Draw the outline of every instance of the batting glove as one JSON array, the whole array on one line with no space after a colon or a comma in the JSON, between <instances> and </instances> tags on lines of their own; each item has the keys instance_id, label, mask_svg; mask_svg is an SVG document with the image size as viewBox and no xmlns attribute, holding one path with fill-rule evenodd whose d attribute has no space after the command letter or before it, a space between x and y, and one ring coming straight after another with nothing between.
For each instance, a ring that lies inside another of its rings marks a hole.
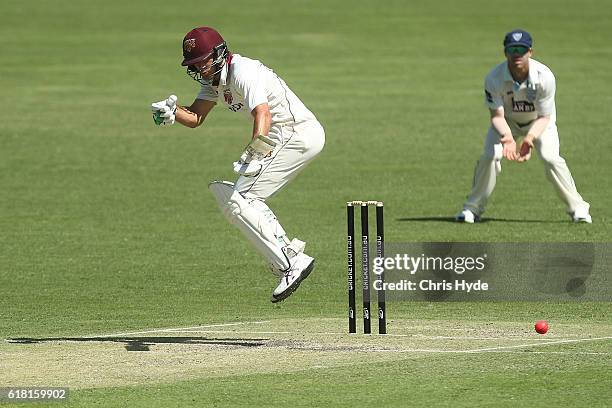
<instances>
[{"instance_id":1,"label":"batting glove","mask_svg":"<svg viewBox=\"0 0 612 408\"><path fill-rule=\"evenodd\" d=\"M176 114L177 106L177 98L175 95L171 95L165 100L153 103L151 107L153 114L153 120L156 125L171 125L175 123Z\"/></svg>"},{"instance_id":2,"label":"batting glove","mask_svg":"<svg viewBox=\"0 0 612 408\"><path fill-rule=\"evenodd\" d=\"M234 163L234 171L239 174L244 176L253 177L259 174L263 167L266 157L270 157L276 146L276 142L267 137L268 136L259 135L247 145L239 160Z\"/></svg>"}]
</instances>

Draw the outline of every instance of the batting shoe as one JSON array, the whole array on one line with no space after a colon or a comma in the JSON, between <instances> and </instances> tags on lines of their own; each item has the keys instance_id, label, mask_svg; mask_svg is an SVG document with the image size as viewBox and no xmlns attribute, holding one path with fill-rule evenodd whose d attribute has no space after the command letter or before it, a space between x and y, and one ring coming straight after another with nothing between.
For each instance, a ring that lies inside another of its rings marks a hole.
<instances>
[{"instance_id":1,"label":"batting shoe","mask_svg":"<svg viewBox=\"0 0 612 408\"><path fill-rule=\"evenodd\" d=\"M592 223L592 219L589 213L588 209L582 208L578 208L572 215L572 219L574 223L586 223L590 224Z\"/></svg>"},{"instance_id":2,"label":"batting shoe","mask_svg":"<svg viewBox=\"0 0 612 408\"><path fill-rule=\"evenodd\" d=\"M479 222L480 220L480 216L476 214L474 214L471 210L467 209L463 209L455 216L455 220L458 222L467 223L473 224L475 222Z\"/></svg>"},{"instance_id":3,"label":"batting shoe","mask_svg":"<svg viewBox=\"0 0 612 408\"><path fill-rule=\"evenodd\" d=\"M272 294L272 304L283 300L290 296L299 286L302 281L311 273L315 265L315 259L303 253L299 253L291 260L293 261L291 267L283 273L278 285Z\"/></svg>"}]
</instances>

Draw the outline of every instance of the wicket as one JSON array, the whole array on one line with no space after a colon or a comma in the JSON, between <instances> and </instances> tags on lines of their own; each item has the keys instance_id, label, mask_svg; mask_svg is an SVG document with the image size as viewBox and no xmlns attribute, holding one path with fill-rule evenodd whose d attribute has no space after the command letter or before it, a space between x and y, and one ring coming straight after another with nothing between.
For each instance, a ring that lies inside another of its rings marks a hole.
<instances>
[{"instance_id":1,"label":"wicket","mask_svg":"<svg viewBox=\"0 0 612 408\"><path fill-rule=\"evenodd\" d=\"M376 229L377 233L376 250L377 257L384 258L384 229L383 202L377 201L348 201L347 206L347 260L349 307L349 333L356 333L356 323L355 276L355 247L354 206L361 206L361 215L362 237L361 241L363 309L364 334L371 334L370 288L369 232L369 206L376 206ZM384 289L377 291L379 334L386 334L386 317L385 294ZM380 273L378 279L384 282L384 273Z\"/></svg>"}]
</instances>

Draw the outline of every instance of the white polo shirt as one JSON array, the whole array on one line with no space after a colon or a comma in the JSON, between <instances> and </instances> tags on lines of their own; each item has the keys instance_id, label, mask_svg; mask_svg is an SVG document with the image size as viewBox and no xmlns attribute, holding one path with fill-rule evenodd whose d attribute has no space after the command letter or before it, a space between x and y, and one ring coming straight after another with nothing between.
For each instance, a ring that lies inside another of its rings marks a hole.
<instances>
[{"instance_id":1,"label":"white polo shirt","mask_svg":"<svg viewBox=\"0 0 612 408\"><path fill-rule=\"evenodd\" d=\"M228 68L223 70L219 86L215 87L208 85L203 85L196 99L210 100L219 103L220 101L233 112L243 112L252 121L251 111L257 106L263 103L268 103L272 118L272 125L279 124L296 124L311 120L316 120L315 116L310 112L302 102L288 87L284 81L270 69L257 60L233 54Z\"/></svg>"},{"instance_id":2,"label":"white polo shirt","mask_svg":"<svg viewBox=\"0 0 612 408\"><path fill-rule=\"evenodd\" d=\"M543 64L533 59L529 59L529 75L527 80L519 84L512 78L506 61L496 66L485 78L485 102L488 107L493 110L503 107L506 120L512 122L519 127L524 127L529 125L539 116L551 115L550 126L555 126L556 112L554 99L556 87L555 78L551 70Z\"/></svg>"}]
</instances>

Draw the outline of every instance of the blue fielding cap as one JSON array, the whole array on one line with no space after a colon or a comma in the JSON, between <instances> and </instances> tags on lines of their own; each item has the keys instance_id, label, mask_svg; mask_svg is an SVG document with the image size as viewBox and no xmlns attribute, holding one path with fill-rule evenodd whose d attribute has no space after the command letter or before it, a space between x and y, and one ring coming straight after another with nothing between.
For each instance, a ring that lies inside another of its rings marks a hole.
<instances>
[{"instance_id":1,"label":"blue fielding cap","mask_svg":"<svg viewBox=\"0 0 612 408\"><path fill-rule=\"evenodd\" d=\"M510 46L516 46L518 45L527 47L532 49L532 38L530 34L526 31L521 29L516 29L506 33L503 44L504 45L504 49Z\"/></svg>"}]
</instances>

